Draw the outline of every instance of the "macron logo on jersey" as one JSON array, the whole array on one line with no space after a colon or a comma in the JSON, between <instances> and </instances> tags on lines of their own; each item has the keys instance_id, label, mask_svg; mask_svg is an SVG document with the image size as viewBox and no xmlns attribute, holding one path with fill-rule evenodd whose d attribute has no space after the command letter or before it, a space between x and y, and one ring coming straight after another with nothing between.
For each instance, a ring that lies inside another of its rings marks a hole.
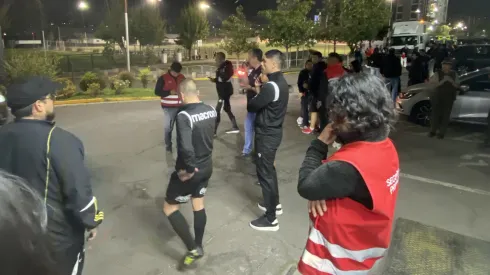
<instances>
[{"instance_id":1,"label":"macron logo on jersey","mask_svg":"<svg viewBox=\"0 0 490 275\"><path fill-rule=\"evenodd\" d=\"M209 119L215 119L217 116L217 112L216 112L213 107L213 110L191 115L185 111L182 111L177 114L182 114L188 117L190 121L190 125L192 129L194 123Z\"/></svg>"},{"instance_id":2,"label":"macron logo on jersey","mask_svg":"<svg viewBox=\"0 0 490 275\"><path fill-rule=\"evenodd\" d=\"M212 118L216 118L217 116L217 115L216 111L212 110L213 111L209 111L196 114L192 115L191 116L192 121L193 123L205 120Z\"/></svg>"}]
</instances>

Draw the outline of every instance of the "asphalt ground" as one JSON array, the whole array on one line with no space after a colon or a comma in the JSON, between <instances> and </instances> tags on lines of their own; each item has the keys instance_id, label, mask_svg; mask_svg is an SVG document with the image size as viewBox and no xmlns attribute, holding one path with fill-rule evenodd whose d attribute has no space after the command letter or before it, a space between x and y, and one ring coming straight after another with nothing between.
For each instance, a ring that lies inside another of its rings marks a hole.
<instances>
[{"instance_id":1,"label":"asphalt ground","mask_svg":"<svg viewBox=\"0 0 490 275\"><path fill-rule=\"evenodd\" d=\"M57 107L57 124L82 138L85 146L87 164L92 174L94 191L98 197L100 206L104 208L106 219L100 228L98 239L87 246L86 275L144 275L179 274L176 267L186 250L161 211L172 160L176 157L166 155L163 143L163 114L157 101L140 102L112 103ZM223 131L231 126L227 116L223 116L213 155L214 171L206 196L206 208L208 219L205 237L205 257L199 262L198 269L188 270L187 274L217 274L221 275L246 274L279 274L289 265L299 259L306 240L309 226L305 200L296 193L298 171L309 143L315 136L301 134L295 120L299 115L299 97L292 92L284 127L284 138L277 156L277 167L283 215L279 217L280 231L273 233L256 232L247 223L262 213L256 206L261 196L252 164L237 159L243 145L243 133L228 136ZM452 124L445 140L426 138L427 129L401 120L392 133L401 161L401 179L396 215L400 218L474 239L483 244L490 242L490 152L482 149L483 129ZM246 97L236 93L232 98L232 108L241 127L246 113ZM198 82L203 101L215 106L217 97L212 84L205 81ZM192 226L192 211L190 205L184 205L182 211ZM294 85L297 75L287 75L288 81ZM423 249L424 256L431 257L431 252Z\"/></svg>"}]
</instances>

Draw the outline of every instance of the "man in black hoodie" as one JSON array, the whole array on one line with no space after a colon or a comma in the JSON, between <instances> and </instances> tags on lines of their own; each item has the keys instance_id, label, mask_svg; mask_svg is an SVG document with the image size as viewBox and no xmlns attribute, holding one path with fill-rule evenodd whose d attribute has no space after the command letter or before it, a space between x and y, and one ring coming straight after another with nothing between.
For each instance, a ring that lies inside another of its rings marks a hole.
<instances>
[{"instance_id":1,"label":"man in black hoodie","mask_svg":"<svg viewBox=\"0 0 490 275\"><path fill-rule=\"evenodd\" d=\"M218 95L218 102L216 106L217 116L215 130L215 137L221 118L220 114L222 107L228 115L232 124L232 129L226 131L227 134L234 133L238 133L240 131L236 122L236 119L231 109L230 99L233 93L233 86L231 81L234 73L234 69L232 63L226 59L226 55L222 52L218 52L216 55L216 63L218 67L216 71L216 75L215 78L209 78L212 82L216 83L216 87Z\"/></svg>"},{"instance_id":2,"label":"man in black hoodie","mask_svg":"<svg viewBox=\"0 0 490 275\"><path fill-rule=\"evenodd\" d=\"M400 58L395 55L395 49L391 48L389 51L388 55L384 58L383 63L381 69L381 73L384 77L390 81L392 92L391 90L392 98L393 102L395 102L399 92L400 77L402 73L402 67Z\"/></svg>"},{"instance_id":3,"label":"man in black hoodie","mask_svg":"<svg viewBox=\"0 0 490 275\"><path fill-rule=\"evenodd\" d=\"M317 126L318 118L318 110L321 104L319 97L319 92L322 80L324 77L324 71L327 67L325 63L322 58L322 54L319 52L312 52L311 55L311 59L313 63L313 67L311 77L308 86L311 97L310 113L311 113L310 123L309 127L303 127L302 132L306 134L311 134Z\"/></svg>"}]
</instances>

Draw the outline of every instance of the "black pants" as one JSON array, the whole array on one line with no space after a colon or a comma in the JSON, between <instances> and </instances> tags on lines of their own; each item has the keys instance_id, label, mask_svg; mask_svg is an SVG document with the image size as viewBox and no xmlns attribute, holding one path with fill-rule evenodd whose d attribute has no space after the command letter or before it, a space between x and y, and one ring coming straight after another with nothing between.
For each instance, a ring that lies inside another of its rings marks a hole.
<instances>
[{"instance_id":1,"label":"black pants","mask_svg":"<svg viewBox=\"0 0 490 275\"><path fill-rule=\"evenodd\" d=\"M445 135L450 119L451 114L454 101L453 97L447 96L435 96L431 98L431 104L432 108L431 115L431 133L436 134L443 136Z\"/></svg>"},{"instance_id":2,"label":"black pants","mask_svg":"<svg viewBox=\"0 0 490 275\"><path fill-rule=\"evenodd\" d=\"M276 207L279 203L279 196L277 175L274 163L277 151L282 139L282 134L278 136L269 136L258 134L256 132L255 139L256 151L257 155L256 164L256 170L259 181L262 188L264 206L266 207L266 215L269 221L274 221L276 217Z\"/></svg>"},{"instance_id":3,"label":"black pants","mask_svg":"<svg viewBox=\"0 0 490 275\"><path fill-rule=\"evenodd\" d=\"M327 126L328 122L328 111L326 107L326 96L322 96L320 99L321 106L320 107L318 110L318 115L320 127L320 131L324 131L322 130Z\"/></svg>"},{"instance_id":4,"label":"black pants","mask_svg":"<svg viewBox=\"0 0 490 275\"><path fill-rule=\"evenodd\" d=\"M63 246L63 249L55 249L57 250L54 254L54 258L60 271L59 274L62 275L73 275L71 274L81 275L83 270L85 257L85 253L83 244L72 244L68 246Z\"/></svg>"},{"instance_id":5,"label":"black pants","mask_svg":"<svg viewBox=\"0 0 490 275\"><path fill-rule=\"evenodd\" d=\"M301 110L303 121L303 126L308 126L309 128L309 110L310 102L310 98L307 94L301 97Z\"/></svg>"},{"instance_id":6,"label":"black pants","mask_svg":"<svg viewBox=\"0 0 490 275\"><path fill-rule=\"evenodd\" d=\"M217 86L218 94L218 101L216 107L217 117L216 119L215 134L217 130L221 119L221 109L223 109L227 113L230 120L233 128L238 128L236 121L236 119L231 109L230 99L233 93L233 88L231 84L232 83L224 83L219 85L221 85L222 86Z\"/></svg>"}]
</instances>

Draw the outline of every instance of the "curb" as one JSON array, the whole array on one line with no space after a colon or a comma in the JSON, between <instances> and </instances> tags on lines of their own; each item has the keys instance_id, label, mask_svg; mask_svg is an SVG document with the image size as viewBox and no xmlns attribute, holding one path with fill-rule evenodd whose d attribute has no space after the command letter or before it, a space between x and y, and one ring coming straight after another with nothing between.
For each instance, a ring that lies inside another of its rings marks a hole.
<instances>
[{"instance_id":1,"label":"curb","mask_svg":"<svg viewBox=\"0 0 490 275\"><path fill-rule=\"evenodd\" d=\"M134 101L142 101L159 100L159 98L151 96L149 97L119 97L97 98L78 99L70 100L63 100L55 101L55 106L77 105L97 103L121 102ZM199 81L206 81L210 79L206 78L194 78L194 80ZM291 74L296 73L298 72L286 72L283 74ZM233 78L238 78L234 76Z\"/></svg>"},{"instance_id":2,"label":"curb","mask_svg":"<svg viewBox=\"0 0 490 275\"><path fill-rule=\"evenodd\" d=\"M115 102L137 101L141 101L158 100L160 99L156 97L115 97L111 98L98 98L82 99L55 101L55 106L75 105L82 104L100 103Z\"/></svg>"}]
</instances>

